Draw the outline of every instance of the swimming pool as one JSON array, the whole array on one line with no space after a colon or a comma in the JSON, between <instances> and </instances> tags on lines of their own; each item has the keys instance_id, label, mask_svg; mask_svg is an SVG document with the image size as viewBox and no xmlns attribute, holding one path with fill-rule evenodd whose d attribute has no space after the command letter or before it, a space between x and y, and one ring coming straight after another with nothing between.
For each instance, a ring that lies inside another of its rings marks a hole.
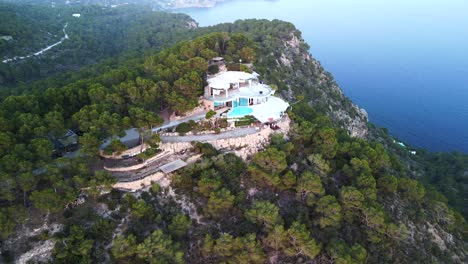
<instances>
[{"instance_id":1,"label":"swimming pool","mask_svg":"<svg viewBox=\"0 0 468 264\"><path fill-rule=\"evenodd\" d=\"M251 108L247 107L237 107L230 111L227 116L232 118L233 117L241 117L249 114L252 113L253 110Z\"/></svg>"}]
</instances>

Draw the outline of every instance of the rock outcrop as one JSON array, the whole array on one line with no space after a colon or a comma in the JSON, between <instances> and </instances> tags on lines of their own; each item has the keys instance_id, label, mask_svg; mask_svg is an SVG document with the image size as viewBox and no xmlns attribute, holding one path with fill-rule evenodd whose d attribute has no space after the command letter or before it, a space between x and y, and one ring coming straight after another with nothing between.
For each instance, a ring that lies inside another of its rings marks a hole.
<instances>
[{"instance_id":1,"label":"rock outcrop","mask_svg":"<svg viewBox=\"0 0 468 264\"><path fill-rule=\"evenodd\" d=\"M194 20L190 20L188 21L187 22L187 26L185 26L189 29L197 29L198 27L198 23Z\"/></svg>"},{"instance_id":2,"label":"rock outcrop","mask_svg":"<svg viewBox=\"0 0 468 264\"><path fill-rule=\"evenodd\" d=\"M307 49L308 47L300 37L297 32L292 32L289 40L285 40L285 57L289 59L289 64L283 64L283 66L293 68L293 71L297 78L305 80L305 84L295 88L297 89L304 88L313 90L316 95L306 97L310 104L319 106L327 106L326 111L332 119L342 126L351 136L365 138L368 132L367 126L368 118L367 112L353 103L346 97L341 89L334 80L331 74L325 71L320 62L313 58ZM294 65L298 65L303 67L294 67Z\"/></svg>"},{"instance_id":3,"label":"rock outcrop","mask_svg":"<svg viewBox=\"0 0 468 264\"><path fill-rule=\"evenodd\" d=\"M298 100L298 95L303 95L305 100L318 109L327 113L332 119L337 124L346 130L351 136L356 137L365 138L368 133L368 117L367 112L356 105L348 98L344 94L338 85L334 80L331 74L324 70L319 61L313 58L309 51L309 47L301 37L301 33L297 30L293 30L289 36L283 38L281 46L277 46L278 53L264 54L267 56L262 60L267 61L275 60L278 66L273 68L269 67L264 77L268 78L272 83L278 83L283 96L287 98L290 102L294 102Z\"/></svg>"}]
</instances>

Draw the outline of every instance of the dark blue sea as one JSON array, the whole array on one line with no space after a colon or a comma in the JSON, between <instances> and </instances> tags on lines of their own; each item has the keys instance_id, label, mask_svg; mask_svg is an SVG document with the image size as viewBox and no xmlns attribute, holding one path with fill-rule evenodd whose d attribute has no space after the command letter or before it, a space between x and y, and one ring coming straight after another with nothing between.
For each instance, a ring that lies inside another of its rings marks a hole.
<instances>
[{"instance_id":1,"label":"dark blue sea","mask_svg":"<svg viewBox=\"0 0 468 264\"><path fill-rule=\"evenodd\" d=\"M417 147L423 147L433 151L457 151L468 153L468 1L464 0L328 0L279 0L275 1L257 0L232 0L210 9L196 9L182 10L199 22L201 27L246 18L256 18L279 19L293 22L302 32L304 38L311 47L310 51L333 75L347 96L360 106L368 111L372 123L389 128L391 134L404 142Z\"/></svg>"}]
</instances>

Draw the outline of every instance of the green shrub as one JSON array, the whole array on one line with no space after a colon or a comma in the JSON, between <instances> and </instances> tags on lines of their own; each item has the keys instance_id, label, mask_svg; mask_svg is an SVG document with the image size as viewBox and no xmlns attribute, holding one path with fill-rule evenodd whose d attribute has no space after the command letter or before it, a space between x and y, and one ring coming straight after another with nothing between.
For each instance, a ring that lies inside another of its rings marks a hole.
<instances>
[{"instance_id":1,"label":"green shrub","mask_svg":"<svg viewBox=\"0 0 468 264\"><path fill-rule=\"evenodd\" d=\"M191 129L195 128L197 125L197 123L193 120L189 120L188 123Z\"/></svg>"},{"instance_id":2,"label":"green shrub","mask_svg":"<svg viewBox=\"0 0 468 264\"><path fill-rule=\"evenodd\" d=\"M235 124L236 127L240 127L247 126L251 125L251 122L249 121L236 121Z\"/></svg>"},{"instance_id":3,"label":"green shrub","mask_svg":"<svg viewBox=\"0 0 468 264\"><path fill-rule=\"evenodd\" d=\"M149 139L146 142L147 144L153 148L158 148L159 146L158 142L159 144L161 141L159 134L154 134L152 135L151 135Z\"/></svg>"},{"instance_id":4,"label":"green shrub","mask_svg":"<svg viewBox=\"0 0 468 264\"><path fill-rule=\"evenodd\" d=\"M210 119L211 118L215 115L216 115L216 112L212 110L210 110L206 113L205 117L206 119Z\"/></svg>"},{"instance_id":5,"label":"green shrub","mask_svg":"<svg viewBox=\"0 0 468 264\"><path fill-rule=\"evenodd\" d=\"M181 133L179 134L184 134L190 132L192 128L190 124L186 123L183 123L179 124L176 128L176 132Z\"/></svg>"},{"instance_id":6,"label":"green shrub","mask_svg":"<svg viewBox=\"0 0 468 264\"><path fill-rule=\"evenodd\" d=\"M138 157L144 160L146 160L150 158L155 156L156 155L160 152L160 150L155 148L148 148L148 149L138 155Z\"/></svg>"},{"instance_id":7,"label":"green shrub","mask_svg":"<svg viewBox=\"0 0 468 264\"><path fill-rule=\"evenodd\" d=\"M196 142L194 146L195 152L199 154L203 154L206 157L212 157L218 155L218 151L212 145L208 143L204 143Z\"/></svg>"},{"instance_id":8,"label":"green shrub","mask_svg":"<svg viewBox=\"0 0 468 264\"><path fill-rule=\"evenodd\" d=\"M159 184L157 183L153 183L151 186L151 193L156 194L158 194L160 192L161 188Z\"/></svg>"},{"instance_id":9,"label":"green shrub","mask_svg":"<svg viewBox=\"0 0 468 264\"><path fill-rule=\"evenodd\" d=\"M110 155L115 154L113 153L119 154L124 151L127 150L127 146L126 146L118 139L112 139L109 145L104 148L103 153L106 155Z\"/></svg>"},{"instance_id":10,"label":"green shrub","mask_svg":"<svg viewBox=\"0 0 468 264\"><path fill-rule=\"evenodd\" d=\"M239 120L235 122L235 126L238 127L247 126L251 125L254 121L250 120Z\"/></svg>"},{"instance_id":11,"label":"green shrub","mask_svg":"<svg viewBox=\"0 0 468 264\"><path fill-rule=\"evenodd\" d=\"M247 66L243 64L242 64L240 68L240 71L247 72L247 73L251 73L250 68Z\"/></svg>"},{"instance_id":12,"label":"green shrub","mask_svg":"<svg viewBox=\"0 0 468 264\"><path fill-rule=\"evenodd\" d=\"M240 118L235 122L235 126L237 127L248 126L250 125L256 121L255 117L251 116L244 116L246 117Z\"/></svg>"}]
</instances>

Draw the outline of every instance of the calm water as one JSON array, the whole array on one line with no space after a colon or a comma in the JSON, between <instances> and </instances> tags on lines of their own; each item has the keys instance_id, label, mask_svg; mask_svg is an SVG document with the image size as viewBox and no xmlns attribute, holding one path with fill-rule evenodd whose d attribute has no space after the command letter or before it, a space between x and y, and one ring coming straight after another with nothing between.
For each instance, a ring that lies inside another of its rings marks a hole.
<instances>
[{"instance_id":1,"label":"calm water","mask_svg":"<svg viewBox=\"0 0 468 264\"><path fill-rule=\"evenodd\" d=\"M449 151L456 150L468 153L468 0L354 0L279 0L275 1L257 0L234 0L211 9L183 10L204 26L233 21L244 18L276 18L292 22L303 32L303 37L311 47L311 53L333 74L343 90L354 102L368 111L372 123L389 128L393 135L415 146L425 147L435 151Z\"/></svg>"}]
</instances>

